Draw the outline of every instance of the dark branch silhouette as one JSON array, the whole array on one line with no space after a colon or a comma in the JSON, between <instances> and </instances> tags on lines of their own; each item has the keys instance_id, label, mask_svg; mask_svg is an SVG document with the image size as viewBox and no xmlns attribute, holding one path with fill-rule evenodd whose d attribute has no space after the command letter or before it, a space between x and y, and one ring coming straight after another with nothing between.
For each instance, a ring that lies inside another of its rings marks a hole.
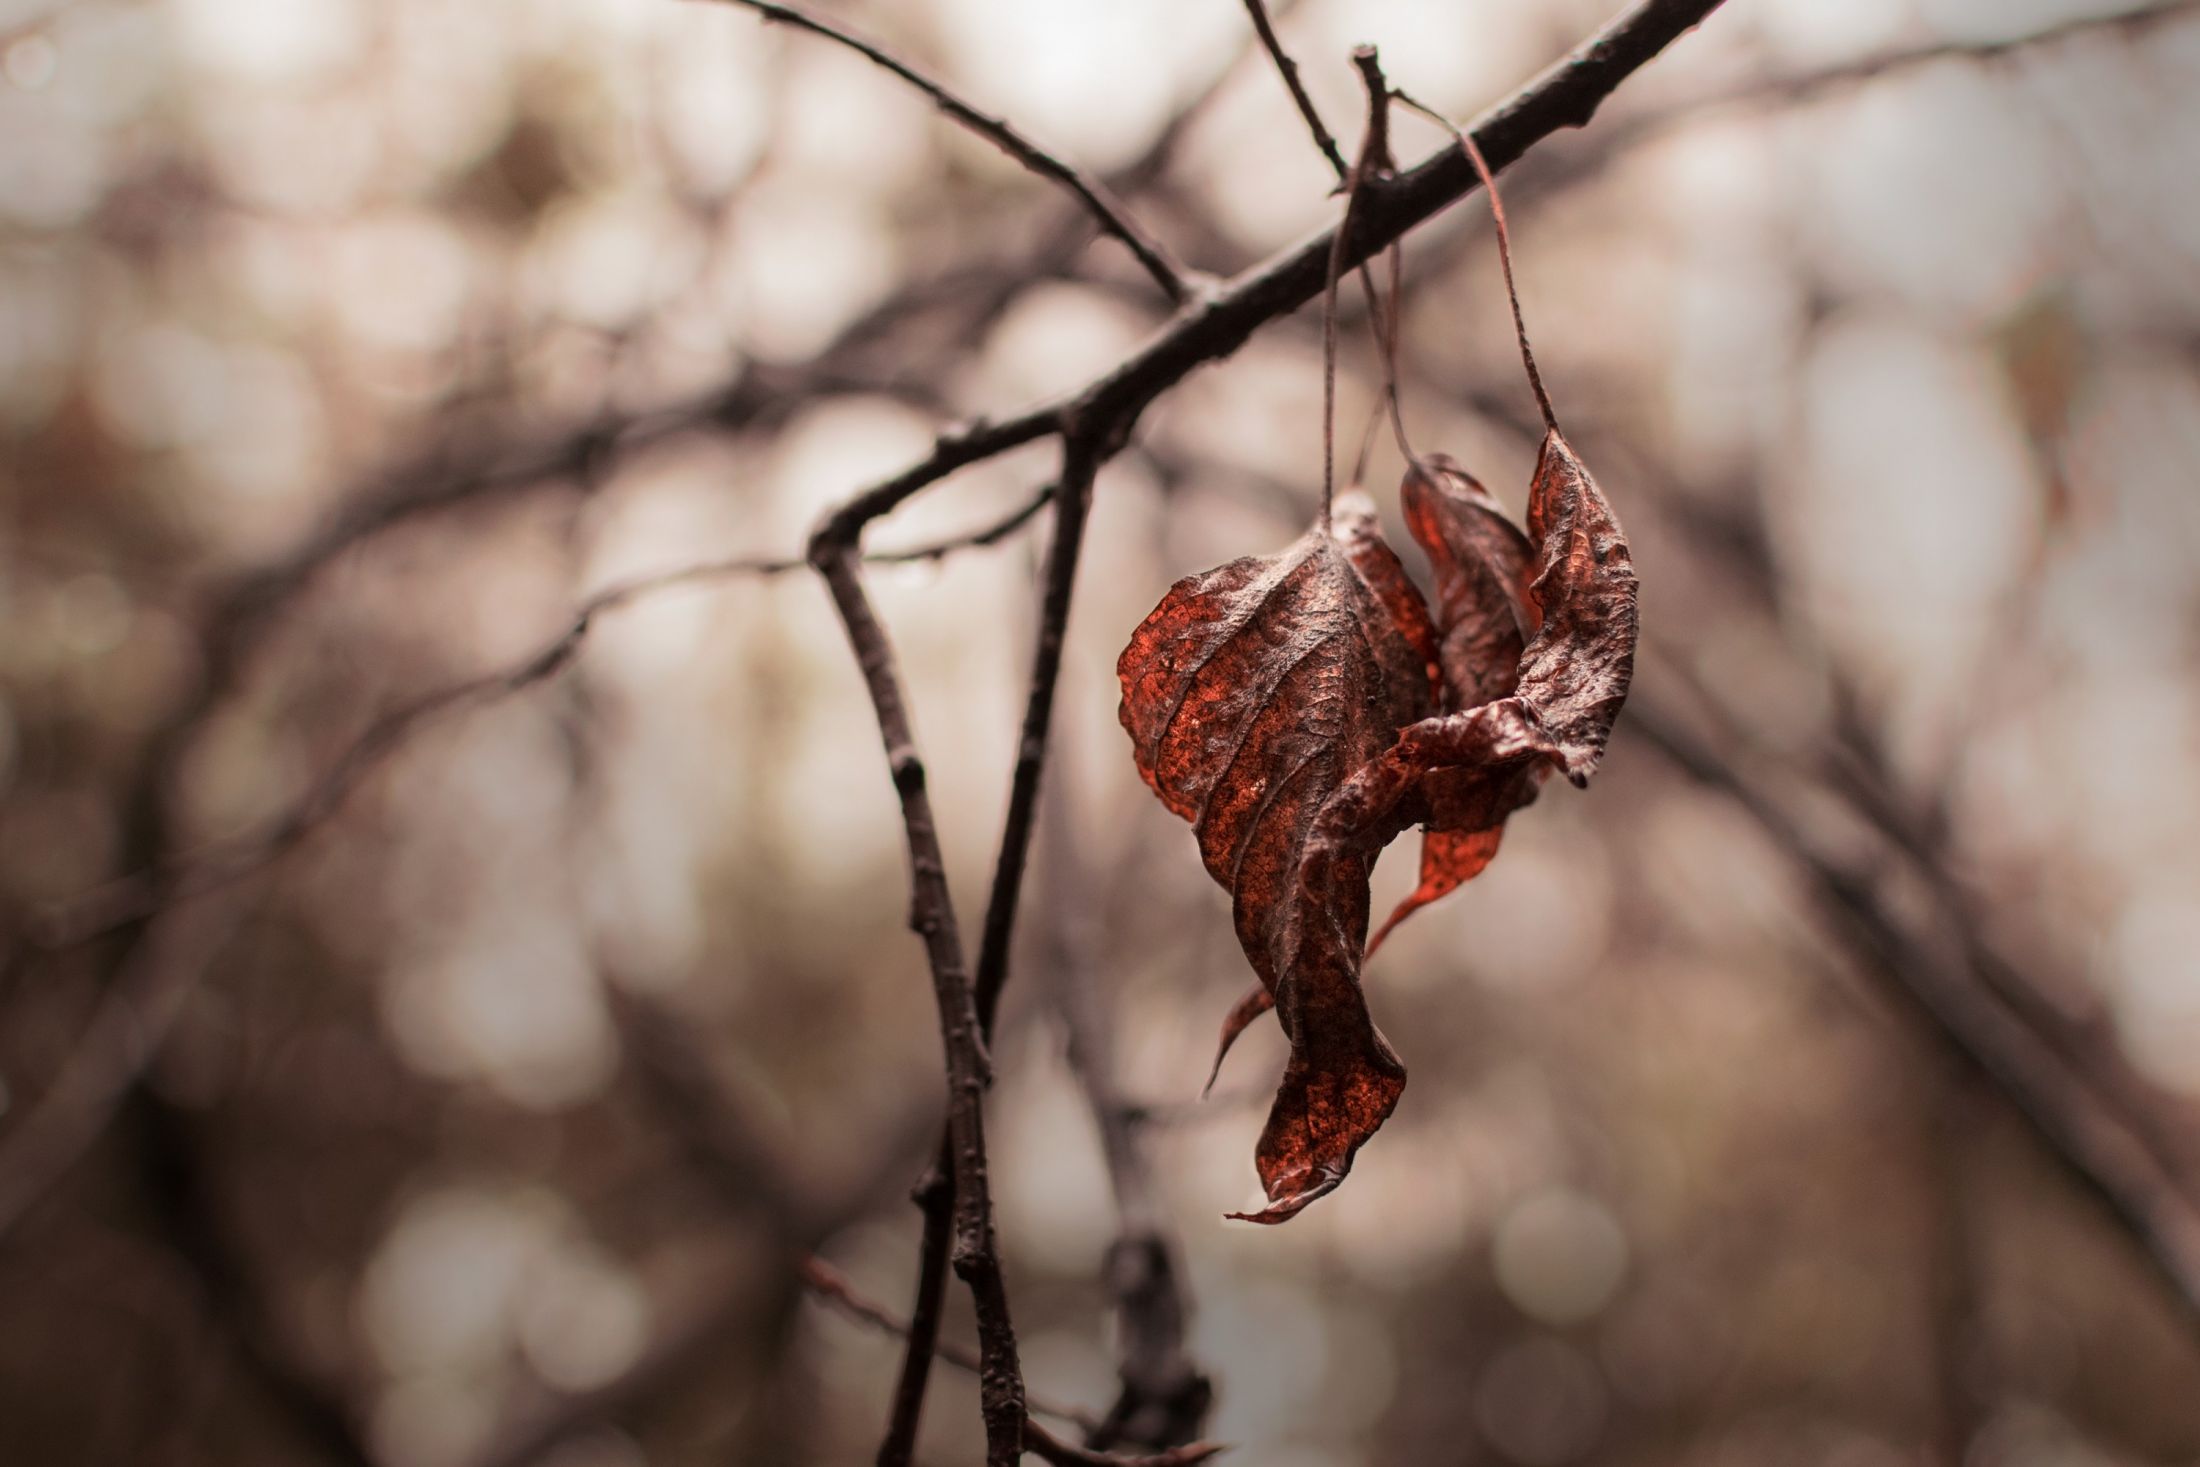
<instances>
[{"instance_id":1,"label":"dark branch silhouette","mask_svg":"<svg viewBox=\"0 0 2200 1467\"><path fill-rule=\"evenodd\" d=\"M984 112L902 58L845 27L797 7L768 0L716 0L754 10L770 21L796 26L851 48L921 91L947 116L987 141L1029 171L1070 191L1104 231L1124 244L1172 303L1181 303L1191 294L1196 281L1188 270L1172 258L1164 245L1136 223L1104 184L1033 141L1002 118Z\"/></svg>"},{"instance_id":2,"label":"dark branch silhouette","mask_svg":"<svg viewBox=\"0 0 2200 1467\"><path fill-rule=\"evenodd\" d=\"M1315 144L1342 179L1350 169L1334 137L1323 122L1300 77L1298 66L1283 47L1263 0L1245 0L1245 6L1260 43L1271 59L1282 82L1305 123Z\"/></svg>"}]
</instances>

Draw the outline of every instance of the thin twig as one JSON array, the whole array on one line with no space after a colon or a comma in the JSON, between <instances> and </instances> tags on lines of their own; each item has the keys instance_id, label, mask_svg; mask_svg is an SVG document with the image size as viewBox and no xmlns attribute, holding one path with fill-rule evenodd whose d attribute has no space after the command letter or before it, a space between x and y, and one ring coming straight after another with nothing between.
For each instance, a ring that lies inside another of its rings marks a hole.
<instances>
[{"instance_id":1,"label":"thin twig","mask_svg":"<svg viewBox=\"0 0 2200 1467\"><path fill-rule=\"evenodd\" d=\"M1682 113L1769 102L1788 103L1812 100L1829 92L1948 59L1991 63L2021 52L2107 32L2122 32L2134 36L2161 23L2200 12L2200 0L2172 0L2166 3L2075 16L2026 33L1993 41L1944 41L1890 48L1813 71L1754 80L1723 90L1701 95L1656 116L1658 122L1676 121Z\"/></svg>"},{"instance_id":2,"label":"thin twig","mask_svg":"<svg viewBox=\"0 0 2200 1467\"><path fill-rule=\"evenodd\" d=\"M876 1456L877 1467L908 1467L914 1458L915 1442L923 1411L933 1355L938 1350L941 1319L945 1298L953 1196L951 1136L945 1127L936 1158L911 1195L921 1214L918 1279L887 1428Z\"/></svg>"},{"instance_id":3,"label":"thin twig","mask_svg":"<svg viewBox=\"0 0 2200 1467\"><path fill-rule=\"evenodd\" d=\"M1262 0L1243 0L1260 43L1267 52L1318 148L1330 162L1341 180L1350 169L1333 135L1328 131L1301 80L1297 64L1283 48Z\"/></svg>"},{"instance_id":4,"label":"thin twig","mask_svg":"<svg viewBox=\"0 0 2200 1467\"><path fill-rule=\"evenodd\" d=\"M1375 282L1364 261L1356 268L1369 302L1370 325L1386 364L1386 399L1390 421L1401 453L1409 462L1415 460L1404 426L1397 374L1399 317L1398 302L1402 264L1396 243L1389 248L1392 282L1387 320ZM1297 65L1281 46L1261 0L1245 0L1259 38L1304 118L1315 144L1333 166L1342 189L1347 186L1351 170L1301 84ZM1387 107L1378 108L1371 96L1370 127L1381 141L1375 145L1384 173L1391 171L1387 132ZM1357 483L1363 478L1373 431L1364 435L1352 482ZM1366 82L1374 65L1374 48L1365 48L1367 55L1364 63L1356 51L1354 61ZM1379 82L1379 70L1372 73Z\"/></svg>"},{"instance_id":5,"label":"thin twig","mask_svg":"<svg viewBox=\"0 0 2200 1467\"><path fill-rule=\"evenodd\" d=\"M1073 1467L1193 1467L1227 1449L1218 1444L1197 1443L1146 1456L1122 1456L1078 1448L1062 1442L1029 1416L1024 1423L1025 1450L1048 1462L1069 1464ZM818 1257L804 1258L798 1268L803 1282L813 1293L855 1319L893 1335L906 1337L911 1327L882 1305L862 1294L843 1274ZM1091 1431L1098 1426L1097 1419L1089 1412L1060 1403L1047 1403L1032 1397L1028 1403L1033 1413L1052 1416ZM934 1353L954 1367L976 1374L982 1369L979 1357L958 1346L942 1343Z\"/></svg>"},{"instance_id":6,"label":"thin twig","mask_svg":"<svg viewBox=\"0 0 2200 1467\"><path fill-rule=\"evenodd\" d=\"M861 1293L843 1273L814 1254L801 1260L797 1267L803 1282L813 1293L855 1319L898 1338L907 1338L911 1327L880 1303ZM1051 1416L1088 1431L1098 1428L1099 1416L1088 1410L1027 1393L1027 1405L1031 1412ZM953 1367L976 1376L982 1368L977 1354L953 1342L941 1342L930 1352Z\"/></svg>"},{"instance_id":7,"label":"thin twig","mask_svg":"<svg viewBox=\"0 0 2200 1467\"><path fill-rule=\"evenodd\" d=\"M48 918L36 941L54 950L81 944L176 903L203 896L265 868L324 825L364 777L401 749L424 727L465 710L514 695L565 670L601 617L667 590L737 579L772 578L809 568L801 558L744 556L713 560L639 576L601 590L577 606L566 626L531 654L511 664L422 695L378 717L336 760L304 795L260 833L183 857L168 866L118 879ZM870 565L905 565L940 561L959 551L995 546L1027 525L1056 495L1050 484L1003 516L983 526L909 548L867 554Z\"/></svg>"},{"instance_id":8,"label":"thin twig","mask_svg":"<svg viewBox=\"0 0 2200 1467\"><path fill-rule=\"evenodd\" d=\"M993 881L984 918L974 982L974 997L982 1040L990 1044L1001 992L1005 986L1019 899L1041 786L1068 617L1097 468L1096 448L1080 434L1066 437L1054 531L1044 575L1033 667ZM917 1292L888 1427L877 1457L880 1467L905 1467L913 1456L945 1288L948 1215L949 1138L943 1134L939 1156L913 1193L923 1217Z\"/></svg>"},{"instance_id":9,"label":"thin twig","mask_svg":"<svg viewBox=\"0 0 2200 1467\"><path fill-rule=\"evenodd\" d=\"M1039 798L1071 604L1098 464L1095 446L1080 433L1065 438L1054 533L1043 575L1040 613L1031 674L999 852L986 911L976 973L976 996L981 1017L990 1031L1007 974L1011 942Z\"/></svg>"},{"instance_id":10,"label":"thin twig","mask_svg":"<svg viewBox=\"0 0 2200 1467\"><path fill-rule=\"evenodd\" d=\"M1194 276L1166 247L1138 224L1099 181L1030 139L1002 118L984 112L902 58L836 22L774 0L718 0L756 11L770 21L792 25L849 47L923 92L950 118L987 141L1028 170L1064 187L1079 200L1105 233L1121 241L1174 305L1183 303L1194 291Z\"/></svg>"}]
</instances>

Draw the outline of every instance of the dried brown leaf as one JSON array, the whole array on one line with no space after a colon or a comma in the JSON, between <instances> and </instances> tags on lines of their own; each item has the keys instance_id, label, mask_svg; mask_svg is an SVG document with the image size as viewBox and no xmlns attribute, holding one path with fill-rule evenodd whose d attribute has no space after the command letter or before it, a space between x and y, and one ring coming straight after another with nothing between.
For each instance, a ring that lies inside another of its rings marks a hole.
<instances>
[{"instance_id":1,"label":"dried brown leaf","mask_svg":"<svg viewBox=\"0 0 2200 1467\"><path fill-rule=\"evenodd\" d=\"M1513 692L1527 636L1535 632L1539 611L1527 598L1527 570L1535 555L1529 540L1482 485L1447 455L1433 454L1409 468L1401 488L1401 502L1407 527L1430 561L1434 582L1443 712L1461 711Z\"/></svg>"},{"instance_id":2,"label":"dried brown leaf","mask_svg":"<svg viewBox=\"0 0 2200 1467\"><path fill-rule=\"evenodd\" d=\"M1424 602L1377 531L1365 496L1349 495L1338 501L1334 531L1319 525L1279 555L1241 560L1179 582L1135 632L1120 661L1123 718L1142 774L1169 808L1192 822L1209 873L1232 894L1236 935L1282 1019L1293 1053L1256 1160L1271 1198L1300 1198L1274 1221L1336 1183L1360 1143L1380 1125L1404 1084L1404 1071L1369 1019L1357 981L1367 919L1366 862L1349 853L1309 876L1304 859L1309 828L1335 791L1396 741L1397 732L1434 712L1436 639Z\"/></svg>"},{"instance_id":3,"label":"dried brown leaf","mask_svg":"<svg viewBox=\"0 0 2200 1467\"><path fill-rule=\"evenodd\" d=\"M1330 793L1434 707L1428 672L1435 636L1420 596L1372 525L1372 507L1359 495L1339 500L1336 532L1317 526L1278 555L1245 558L1178 582L1134 633L1117 666L1123 692L1121 713L1141 774L1171 810L1192 822L1208 872L1232 895L1237 935L1265 987L1277 990L1275 952L1307 827Z\"/></svg>"},{"instance_id":4,"label":"dried brown leaf","mask_svg":"<svg viewBox=\"0 0 2200 1467\"><path fill-rule=\"evenodd\" d=\"M1408 529L1429 559L1435 584L1442 709L1455 713L1512 693L1517 681L1522 653L1541 616L1527 593L1527 572L1535 550L1484 487L1447 455L1432 454L1409 467L1400 492ZM1478 875L1496 855L1504 816L1532 796L1533 787L1505 791L1494 788L1481 770L1429 776L1431 813L1424 835L1418 886L1390 915L1368 943L1369 957L1400 921Z\"/></svg>"},{"instance_id":5,"label":"dried brown leaf","mask_svg":"<svg viewBox=\"0 0 2200 1467\"><path fill-rule=\"evenodd\" d=\"M1538 552L1529 593L1541 623L1522 659L1516 696L1536 709L1542 727L1558 749L1553 762L1577 786L1584 785L1600 759L1630 685L1638 628L1638 587L1627 540L1593 476L1555 428L1546 435L1530 490L1527 531Z\"/></svg>"}]
</instances>

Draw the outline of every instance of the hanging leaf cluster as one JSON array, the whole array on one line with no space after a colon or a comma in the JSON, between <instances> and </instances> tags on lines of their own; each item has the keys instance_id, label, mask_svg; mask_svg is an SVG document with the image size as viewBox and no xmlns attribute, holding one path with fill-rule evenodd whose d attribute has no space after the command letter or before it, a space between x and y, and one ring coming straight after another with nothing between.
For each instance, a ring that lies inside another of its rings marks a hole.
<instances>
[{"instance_id":1,"label":"hanging leaf cluster","mask_svg":"<svg viewBox=\"0 0 2200 1467\"><path fill-rule=\"evenodd\" d=\"M1207 871L1231 896L1236 935L1260 983L1226 1018L1220 1050L1269 1007L1276 1009L1291 1051L1254 1159L1268 1202L1247 1221L1281 1223L1333 1189L1400 1099L1407 1071L1370 1016L1360 981L1364 960L1402 919L1476 876L1495 858L1507 817L1532 801L1552 771L1582 786L1596 766L1628 689L1637 631L1637 586L1626 538L1595 480L1557 427L1521 326L1519 344L1547 426L1520 527L1473 477L1441 453L1413 458L1400 491L1404 522L1431 565L1433 598L1424 595L1379 533L1374 503L1358 491L1338 496L1302 537L1275 555L1242 558L1177 582L1133 634L1119 661L1121 713L1141 775L1169 809L1191 823ZM1371 867L1390 841L1417 824L1423 831L1418 885L1369 941ZM1478 152L1461 136L1490 190L1516 323L1520 320L1501 205Z\"/></svg>"}]
</instances>

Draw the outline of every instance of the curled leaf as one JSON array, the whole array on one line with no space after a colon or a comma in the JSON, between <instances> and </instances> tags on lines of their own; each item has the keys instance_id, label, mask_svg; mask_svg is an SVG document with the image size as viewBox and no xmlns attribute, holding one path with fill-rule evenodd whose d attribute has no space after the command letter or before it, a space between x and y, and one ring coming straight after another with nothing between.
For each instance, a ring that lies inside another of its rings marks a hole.
<instances>
[{"instance_id":1,"label":"curled leaf","mask_svg":"<svg viewBox=\"0 0 2200 1467\"><path fill-rule=\"evenodd\" d=\"M1445 456L1435 455L1409 472L1401 491L1409 528L1427 553L1435 575L1444 709L1456 713L1518 692L1549 745L1547 760L1461 763L1422 770L1420 790L1428 808L1419 883L1369 941L1370 955L1400 921L1478 875L1495 858L1506 817L1531 801L1549 767L1583 785L1596 765L1629 686L1637 630L1636 581L1625 536L1592 476L1559 432L1547 434L1531 486L1528 535L1515 528L1480 484Z\"/></svg>"},{"instance_id":2,"label":"curled leaf","mask_svg":"<svg viewBox=\"0 0 2200 1467\"><path fill-rule=\"evenodd\" d=\"M1527 594L1527 572L1535 550L1483 486L1447 455L1432 454L1410 466L1400 492L1408 529L1428 557L1434 578L1442 708L1454 713L1511 693L1518 679L1522 652L1541 615ZM1416 889L1396 907L1367 944L1369 957L1400 921L1478 875L1496 855L1505 815L1532 796L1532 788L1515 792L1517 800L1491 788L1480 770L1435 777L1441 787L1433 790Z\"/></svg>"},{"instance_id":3,"label":"curled leaf","mask_svg":"<svg viewBox=\"0 0 2200 1467\"><path fill-rule=\"evenodd\" d=\"M1370 868L1384 844L1417 818L1430 828L1436 856L1424 849L1423 890L1440 895L1493 858L1506 817L1533 799L1546 769L1555 767L1583 783L1599 758L1629 685L1637 627L1636 584L1627 543L1592 476L1555 430L1546 439L1530 494L1528 538L1534 575L1521 604L1535 635L1519 653L1513 692L1418 722L1329 795L1305 832L1297 893L1285 928L1277 1008L1293 1052L1255 1159L1271 1205L1246 1220L1282 1222L1341 1183L1357 1150L1387 1118L1404 1086L1403 1066L1368 1018L1359 984ZM1486 580L1481 591L1446 607L1469 609L1440 624L1446 639L1501 588ZM1494 615L1475 632L1487 643L1505 635ZM1498 675L1485 673L1480 686L1503 686Z\"/></svg>"},{"instance_id":4,"label":"curled leaf","mask_svg":"<svg viewBox=\"0 0 2200 1467\"><path fill-rule=\"evenodd\" d=\"M1585 784L1600 758L1630 685L1638 628L1638 588L1628 543L1598 484L1555 427L1545 437L1530 491L1527 531L1538 552L1529 595L1540 616L1540 626L1522 660L1516 693L1534 708L1557 750L1553 761L1577 786Z\"/></svg>"},{"instance_id":5,"label":"curled leaf","mask_svg":"<svg viewBox=\"0 0 2200 1467\"><path fill-rule=\"evenodd\" d=\"M1428 671L1434 634L1418 593L1372 526L1372 508L1355 495L1339 502L1338 533L1318 525L1278 555L1242 559L1178 582L1134 633L1119 661L1121 716L1142 775L1170 809L1192 823L1207 870L1232 896L1237 936L1256 972L1271 993L1279 986L1275 955L1307 828L1328 794L1434 707Z\"/></svg>"},{"instance_id":6,"label":"curled leaf","mask_svg":"<svg viewBox=\"0 0 2200 1467\"><path fill-rule=\"evenodd\" d=\"M1430 561L1436 592L1435 604L1444 711L1460 711L1511 693L1518 676L1520 655L1540 616L1527 597L1527 569L1534 556L1532 545L1483 486L1447 455L1433 454L1409 467L1400 491L1407 527Z\"/></svg>"},{"instance_id":7,"label":"curled leaf","mask_svg":"<svg viewBox=\"0 0 2200 1467\"><path fill-rule=\"evenodd\" d=\"M1142 774L1169 808L1192 823L1207 870L1232 896L1236 936L1281 1017L1293 1053L1256 1161L1272 1196L1326 1191L1395 1102L1405 1072L1368 1017L1357 980L1368 905L1365 860L1326 867L1310 893L1304 859L1308 830L1336 790L1435 709L1436 635L1424 601L1377 531L1365 496L1348 495L1337 503L1334 530L1318 525L1278 555L1240 560L1178 582L1134 633L1117 666L1123 692L1121 715ZM1245 1023L1261 1009L1241 1003Z\"/></svg>"},{"instance_id":8,"label":"curled leaf","mask_svg":"<svg viewBox=\"0 0 2200 1467\"><path fill-rule=\"evenodd\" d=\"M1343 825L1331 816L1342 791L1327 800L1302 856L1297 892L1282 939L1285 981L1277 993L1277 1014L1292 1048L1271 1111L1256 1146L1255 1162L1269 1205L1258 1212L1228 1214L1235 1219L1267 1224L1284 1222L1341 1184L1357 1152L1388 1118L1404 1088L1407 1071L1368 1014L1359 981L1369 904L1369 874L1375 854L1402 828L1381 811Z\"/></svg>"},{"instance_id":9,"label":"curled leaf","mask_svg":"<svg viewBox=\"0 0 2200 1467\"><path fill-rule=\"evenodd\" d=\"M1400 919L1479 873L1495 856L1508 815L1531 801L1551 768L1582 785L1596 766L1629 687L1637 629L1636 583L1627 542L1593 478L1563 437L1533 360L1512 274L1508 234L1494 179L1470 136L1458 134L1489 195L1522 359L1547 429L1530 492L1525 536L1466 472L1444 457L1416 462L1402 491L1409 527L1432 561L1439 599L1435 618L1375 529L1372 508L1356 495L1281 555L1237 561L1178 583L1138 629L1119 662L1125 723L1143 776L1172 810L1192 822L1209 872L1231 892L1238 939L1263 983L1225 1018L1215 1068L1247 1024L1274 1006L1292 1051L1254 1158L1269 1204L1244 1220L1281 1223L1336 1187L1402 1095L1406 1071L1369 1016L1359 979L1364 958ZM1419 887L1368 942L1370 868L1390 839L1417 822L1426 828Z\"/></svg>"}]
</instances>

